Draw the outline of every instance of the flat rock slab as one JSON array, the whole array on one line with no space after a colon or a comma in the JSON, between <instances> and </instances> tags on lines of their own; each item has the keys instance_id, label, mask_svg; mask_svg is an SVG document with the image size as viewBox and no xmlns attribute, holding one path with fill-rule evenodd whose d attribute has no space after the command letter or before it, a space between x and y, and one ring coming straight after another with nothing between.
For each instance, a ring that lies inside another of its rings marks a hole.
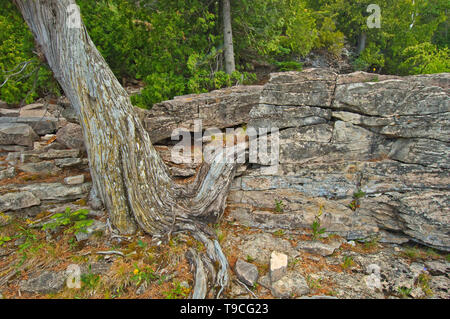
<instances>
[{"instance_id":1,"label":"flat rock slab","mask_svg":"<svg viewBox=\"0 0 450 319\"><path fill-rule=\"evenodd\" d=\"M0 120L0 144L9 145L33 146L34 141L38 140L38 136L30 126L26 124L18 123L4 122L3 124ZM0 118L1 120L6 118Z\"/></svg>"},{"instance_id":2,"label":"flat rock slab","mask_svg":"<svg viewBox=\"0 0 450 319\"><path fill-rule=\"evenodd\" d=\"M61 170L61 169L56 166L52 161L43 161L41 162L21 164L20 163L19 168L20 170L28 173L39 174L56 174L62 171Z\"/></svg>"},{"instance_id":3,"label":"flat rock slab","mask_svg":"<svg viewBox=\"0 0 450 319\"><path fill-rule=\"evenodd\" d=\"M4 195L0 196L0 211L13 211L34 206L40 205L41 201L32 193L28 191L22 191L16 192L8 193Z\"/></svg>"},{"instance_id":4,"label":"flat rock slab","mask_svg":"<svg viewBox=\"0 0 450 319\"><path fill-rule=\"evenodd\" d=\"M27 185L25 186L21 185L17 185L6 187L1 187L0 190L8 190L13 192L22 191L27 191L32 193L41 200L63 201L70 200L74 200L82 198L88 196L92 184L90 182L79 185L75 185L71 186L58 183L39 183Z\"/></svg>"},{"instance_id":5,"label":"flat rock slab","mask_svg":"<svg viewBox=\"0 0 450 319\"><path fill-rule=\"evenodd\" d=\"M283 299L294 297L299 297L305 295L309 293L310 289L304 277L300 274L296 272L290 272L285 276L277 281L272 283L271 291L274 296L278 298L285 298Z\"/></svg>"},{"instance_id":6,"label":"flat rock slab","mask_svg":"<svg viewBox=\"0 0 450 319\"><path fill-rule=\"evenodd\" d=\"M248 286L253 287L253 286L258 279L259 274L256 266L250 263L244 261L240 259L238 259L235 266L235 272L237 276L242 282Z\"/></svg>"},{"instance_id":7,"label":"flat rock slab","mask_svg":"<svg viewBox=\"0 0 450 319\"><path fill-rule=\"evenodd\" d=\"M27 124L33 129L36 134L43 136L47 134L52 134L56 132L58 124L58 119L51 117L0 117L0 124L4 123L21 124Z\"/></svg>"},{"instance_id":8,"label":"flat rock slab","mask_svg":"<svg viewBox=\"0 0 450 319\"><path fill-rule=\"evenodd\" d=\"M39 155L40 160L41 159L56 159L71 158L75 158L79 156L81 152L77 149L61 150L56 150L52 149L47 152Z\"/></svg>"},{"instance_id":9,"label":"flat rock slab","mask_svg":"<svg viewBox=\"0 0 450 319\"><path fill-rule=\"evenodd\" d=\"M298 243L298 244L296 248L299 250L306 251L306 252L318 255L324 256L328 256L333 254L337 248L339 248L341 244L338 242L332 242L328 244L323 243L319 241L305 241Z\"/></svg>"},{"instance_id":10,"label":"flat rock slab","mask_svg":"<svg viewBox=\"0 0 450 319\"><path fill-rule=\"evenodd\" d=\"M62 158L60 159L56 159L55 162L56 166L60 167L61 168L66 168L78 166L83 164L83 160L80 158Z\"/></svg>"},{"instance_id":11,"label":"flat rock slab","mask_svg":"<svg viewBox=\"0 0 450 319\"><path fill-rule=\"evenodd\" d=\"M38 276L34 278L24 281L20 282L19 286L21 291L24 292L40 294L56 293L62 290L65 284L66 276L63 272L49 272L47 271L42 273Z\"/></svg>"},{"instance_id":12,"label":"flat rock slab","mask_svg":"<svg viewBox=\"0 0 450 319\"><path fill-rule=\"evenodd\" d=\"M18 109L10 109L0 108L0 116L5 117L3 116L10 117L18 117L20 112Z\"/></svg>"},{"instance_id":13,"label":"flat rock slab","mask_svg":"<svg viewBox=\"0 0 450 319\"><path fill-rule=\"evenodd\" d=\"M284 254L279 252L273 251L271 255L270 262L270 276L272 283L273 283L279 280L286 274L288 263L288 256Z\"/></svg>"}]
</instances>

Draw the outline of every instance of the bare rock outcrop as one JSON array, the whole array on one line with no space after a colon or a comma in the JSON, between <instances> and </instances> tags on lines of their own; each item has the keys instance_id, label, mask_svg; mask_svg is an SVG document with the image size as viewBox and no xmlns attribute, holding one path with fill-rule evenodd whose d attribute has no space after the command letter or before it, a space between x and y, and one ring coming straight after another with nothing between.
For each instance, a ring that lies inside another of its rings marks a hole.
<instances>
[{"instance_id":1,"label":"bare rock outcrop","mask_svg":"<svg viewBox=\"0 0 450 319\"><path fill-rule=\"evenodd\" d=\"M202 119L203 129L211 127L222 128L243 125L256 128L280 129L279 165L269 173L264 165L248 165L235 178L228 200L227 218L249 226L268 229L280 228L309 231L320 206L324 208L320 221L328 233L336 233L350 240L377 237L386 242L402 243L410 240L443 250L450 250L450 116L449 93L450 73L402 77L371 74L362 72L340 75L326 69L309 69L302 72L273 73L265 87L241 87L182 97L156 105L145 122L154 142L161 143L170 136L173 129L180 126L192 130L194 119ZM170 145L162 147L166 161L170 163ZM283 210L275 210L277 202L282 204ZM196 168L187 164L176 169Z\"/></svg>"}]
</instances>

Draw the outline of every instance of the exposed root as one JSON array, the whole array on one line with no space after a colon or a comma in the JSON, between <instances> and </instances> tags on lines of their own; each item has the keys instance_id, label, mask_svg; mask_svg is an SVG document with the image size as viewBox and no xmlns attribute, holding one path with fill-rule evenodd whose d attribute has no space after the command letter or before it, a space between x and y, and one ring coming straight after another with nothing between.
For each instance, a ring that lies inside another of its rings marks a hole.
<instances>
[{"instance_id":1,"label":"exposed root","mask_svg":"<svg viewBox=\"0 0 450 319\"><path fill-rule=\"evenodd\" d=\"M198 252L191 248L186 254L186 257L195 269L195 283L192 298L195 299L205 299L210 291L212 296L215 296L215 298L219 298L224 290L229 286L229 267L228 262L216 238L212 239L203 232L199 230L194 231L190 230L191 233L194 238L204 244L206 251L205 253Z\"/></svg>"}]
</instances>

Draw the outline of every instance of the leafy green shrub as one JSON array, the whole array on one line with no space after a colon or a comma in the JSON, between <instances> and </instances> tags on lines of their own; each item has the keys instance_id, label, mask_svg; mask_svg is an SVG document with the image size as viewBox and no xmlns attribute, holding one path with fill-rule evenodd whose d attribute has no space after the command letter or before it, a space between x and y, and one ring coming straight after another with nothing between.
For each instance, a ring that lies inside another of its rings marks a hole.
<instances>
[{"instance_id":1,"label":"leafy green shrub","mask_svg":"<svg viewBox=\"0 0 450 319\"><path fill-rule=\"evenodd\" d=\"M279 69L281 71L302 71L303 66L302 63L294 61L283 61L281 62L276 62L275 64Z\"/></svg>"},{"instance_id":2,"label":"leafy green shrub","mask_svg":"<svg viewBox=\"0 0 450 319\"><path fill-rule=\"evenodd\" d=\"M314 47L320 49L327 49L331 53L336 56L340 55L344 46L345 38L344 34L341 31L337 30L335 23L332 18L328 16L324 16L319 13L316 21L318 22L318 36L315 42Z\"/></svg>"},{"instance_id":3,"label":"leafy green shrub","mask_svg":"<svg viewBox=\"0 0 450 319\"><path fill-rule=\"evenodd\" d=\"M75 234L87 232L86 228L92 224L93 220L87 218L89 211L85 209L81 209L73 212L72 213L70 207L67 207L64 213L59 213L52 216L51 219L54 221L44 224L42 228L44 231L49 229L54 230L60 227L65 226L69 226L65 231L65 233L71 233Z\"/></svg>"},{"instance_id":4,"label":"leafy green shrub","mask_svg":"<svg viewBox=\"0 0 450 319\"><path fill-rule=\"evenodd\" d=\"M190 288L185 287L181 285L181 283L174 281L172 284L173 288L170 290L166 292L163 292L163 295L164 293L166 299L183 299L187 298L190 292Z\"/></svg>"},{"instance_id":5,"label":"leafy green shrub","mask_svg":"<svg viewBox=\"0 0 450 319\"><path fill-rule=\"evenodd\" d=\"M321 224L320 217L323 213L323 205L320 205L318 214L315 217L313 222L311 226L312 232L312 239L314 240L318 239L321 235L325 233L326 229L327 228L321 227Z\"/></svg>"},{"instance_id":6,"label":"leafy green shrub","mask_svg":"<svg viewBox=\"0 0 450 319\"><path fill-rule=\"evenodd\" d=\"M33 37L21 15L11 1L0 1L0 8L0 99L10 104L29 103L33 102L38 97L46 93L59 94L59 89L58 85L53 78L50 70L42 64L33 52L34 48L34 42Z\"/></svg>"},{"instance_id":7,"label":"leafy green shrub","mask_svg":"<svg viewBox=\"0 0 450 319\"><path fill-rule=\"evenodd\" d=\"M355 69L363 71L369 71L378 70L385 66L385 58L380 49L374 44L370 43L360 55L354 62Z\"/></svg>"},{"instance_id":8,"label":"leafy green shrub","mask_svg":"<svg viewBox=\"0 0 450 319\"><path fill-rule=\"evenodd\" d=\"M446 47L440 49L432 43L427 42L409 47L405 49L402 55L404 60L399 67L402 73L411 74L426 74L446 72L450 72L450 50Z\"/></svg>"}]
</instances>

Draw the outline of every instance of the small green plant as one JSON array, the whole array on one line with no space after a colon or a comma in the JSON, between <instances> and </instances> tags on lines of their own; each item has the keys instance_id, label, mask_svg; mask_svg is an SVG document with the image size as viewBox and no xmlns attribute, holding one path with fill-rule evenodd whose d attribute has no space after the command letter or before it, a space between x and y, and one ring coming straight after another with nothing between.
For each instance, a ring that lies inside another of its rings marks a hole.
<instances>
[{"instance_id":1,"label":"small green plant","mask_svg":"<svg viewBox=\"0 0 450 319\"><path fill-rule=\"evenodd\" d=\"M360 205L359 200L365 196L366 194L366 193L359 189L358 191L353 194L353 199L351 203L349 204L349 208L353 210L354 212L358 207L359 209Z\"/></svg>"},{"instance_id":2,"label":"small green plant","mask_svg":"<svg viewBox=\"0 0 450 319\"><path fill-rule=\"evenodd\" d=\"M246 258L247 262L251 263L256 260L255 259L255 258L249 255L247 255Z\"/></svg>"},{"instance_id":3,"label":"small green plant","mask_svg":"<svg viewBox=\"0 0 450 319\"><path fill-rule=\"evenodd\" d=\"M373 237L372 237L368 240L364 241L364 248L365 250L369 250L377 247L378 246L379 238L375 236Z\"/></svg>"},{"instance_id":4,"label":"small green plant","mask_svg":"<svg viewBox=\"0 0 450 319\"><path fill-rule=\"evenodd\" d=\"M159 278L150 267L146 267L142 269L141 269L136 265L138 264L134 264L135 270L134 268L133 275L131 278L136 284L138 287L141 283L145 282L148 283L155 280L159 279Z\"/></svg>"},{"instance_id":5,"label":"small green plant","mask_svg":"<svg viewBox=\"0 0 450 319\"><path fill-rule=\"evenodd\" d=\"M358 191L353 194L353 198L358 199L359 199L365 196L366 194L366 193L359 189Z\"/></svg>"},{"instance_id":6,"label":"small green plant","mask_svg":"<svg viewBox=\"0 0 450 319\"><path fill-rule=\"evenodd\" d=\"M147 248L147 243L146 243L139 239L137 242L137 244L140 248L145 249Z\"/></svg>"},{"instance_id":7,"label":"small green plant","mask_svg":"<svg viewBox=\"0 0 450 319\"><path fill-rule=\"evenodd\" d=\"M283 72L286 71L302 71L303 67L303 64L299 62L295 61L284 61L280 62L276 62L275 64L279 69L279 70Z\"/></svg>"},{"instance_id":8,"label":"small green plant","mask_svg":"<svg viewBox=\"0 0 450 319\"><path fill-rule=\"evenodd\" d=\"M2 236L4 237L0 237L0 246L4 245L7 241L8 242L12 240L12 238L8 236Z\"/></svg>"},{"instance_id":9,"label":"small green plant","mask_svg":"<svg viewBox=\"0 0 450 319\"><path fill-rule=\"evenodd\" d=\"M283 206L284 206L283 202L281 200L279 201L275 201L275 211L279 213L282 213L284 210Z\"/></svg>"},{"instance_id":10,"label":"small green plant","mask_svg":"<svg viewBox=\"0 0 450 319\"><path fill-rule=\"evenodd\" d=\"M33 245L37 242L37 235L33 233L33 231L26 228L22 226L19 226L18 234L14 238L14 239L22 241L18 247L18 253L22 256L19 262L16 266L17 268L21 266L25 261L28 257L28 253L33 253L38 251L44 244L37 245Z\"/></svg>"},{"instance_id":11,"label":"small green plant","mask_svg":"<svg viewBox=\"0 0 450 319\"><path fill-rule=\"evenodd\" d=\"M281 237L285 235L285 231L282 229L280 229L278 230L274 232L273 231L273 235L277 237Z\"/></svg>"},{"instance_id":12,"label":"small green plant","mask_svg":"<svg viewBox=\"0 0 450 319\"><path fill-rule=\"evenodd\" d=\"M190 290L191 289L183 286L178 282L173 282L175 283L172 283L173 288L170 290L164 293L166 299L184 299L188 297Z\"/></svg>"},{"instance_id":13,"label":"small green plant","mask_svg":"<svg viewBox=\"0 0 450 319\"><path fill-rule=\"evenodd\" d=\"M290 268L291 267L295 267L295 265L301 261L301 258L296 258L292 259L289 263Z\"/></svg>"},{"instance_id":14,"label":"small green plant","mask_svg":"<svg viewBox=\"0 0 450 319\"><path fill-rule=\"evenodd\" d=\"M425 294L425 295L430 297L431 295L432 297L433 293L430 287L430 282L431 278L430 275L424 272L423 272L418 276L417 281L417 282L419 286Z\"/></svg>"},{"instance_id":15,"label":"small green plant","mask_svg":"<svg viewBox=\"0 0 450 319\"><path fill-rule=\"evenodd\" d=\"M307 283L310 289L315 290L315 289L319 289L321 288L321 284L322 278L314 279L309 274L306 278Z\"/></svg>"},{"instance_id":16,"label":"small green plant","mask_svg":"<svg viewBox=\"0 0 450 319\"><path fill-rule=\"evenodd\" d=\"M343 269L348 269L355 264L354 263L353 257L349 256L344 256L342 266Z\"/></svg>"},{"instance_id":17,"label":"small green plant","mask_svg":"<svg viewBox=\"0 0 450 319\"><path fill-rule=\"evenodd\" d=\"M412 247L410 248L408 248L403 251L403 255L408 258L414 261L415 259L416 261L419 257L419 252L416 248Z\"/></svg>"},{"instance_id":18,"label":"small green plant","mask_svg":"<svg viewBox=\"0 0 450 319\"><path fill-rule=\"evenodd\" d=\"M323 205L320 205L318 214L316 215L314 220L311 226L312 232L312 239L314 240L318 239L321 235L325 233L326 229L327 228L321 227L321 224L320 217L323 213Z\"/></svg>"},{"instance_id":19,"label":"small green plant","mask_svg":"<svg viewBox=\"0 0 450 319\"><path fill-rule=\"evenodd\" d=\"M82 290L89 290L92 292L99 286L100 282L100 275L94 274L93 274L91 269L91 265L89 265L89 269L88 273L85 273L81 275Z\"/></svg>"},{"instance_id":20,"label":"small green plant","mask_svg":"<svg viewBox=\"0 0 450 319\"><path fill-rule=\"evenodd\" d=\"M413 288L402 287L398 287L397 291L401 298L406 298L410 296L412 289Z\"/></svg>"},{"instance_id":21,"label":"small green plant","mask_svg":"<svg viewBox=\"0 0 450 319\"><path fill-rule=\"evenodd\" d=\"M42 228L44 231L49 229L54 230L60 227L65 226L70 226L64 232L70 234L87 233L87 227L93 223L93 220L87 218L89 211L85 209L81 209L73 212L71 211L70 207L67 207L64 213L59 213L52 216L51 219L54 221L44 224Z\"/></svg>"}]
</instances>

